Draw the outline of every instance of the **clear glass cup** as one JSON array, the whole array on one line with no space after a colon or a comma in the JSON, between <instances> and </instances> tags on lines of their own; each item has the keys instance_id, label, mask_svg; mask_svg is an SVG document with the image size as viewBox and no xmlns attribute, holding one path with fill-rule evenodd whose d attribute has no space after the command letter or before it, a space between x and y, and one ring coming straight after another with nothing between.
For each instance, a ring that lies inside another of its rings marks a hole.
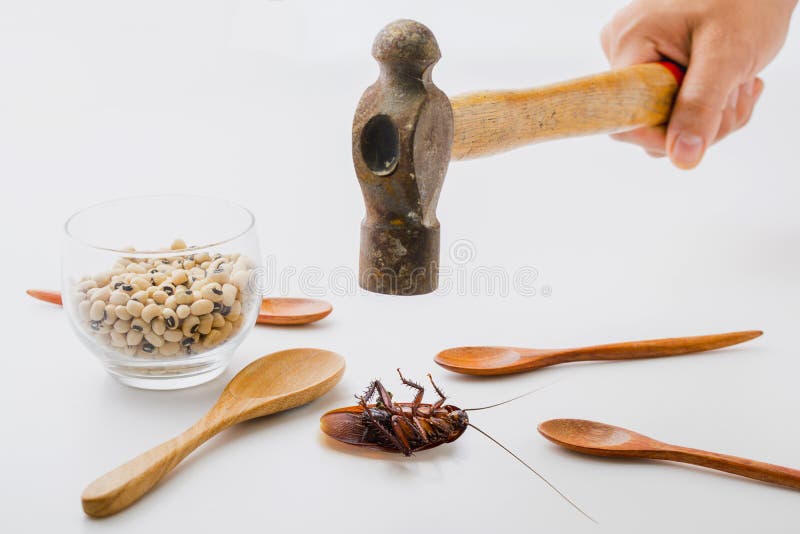
<instances>
[{"instance_id":1,"label":"clear glass cup","mask_svg":"<svg viewBox=\"0 0 800 534\"><path fill-rule=\"evenodd\" d=\"M233 352L253 327L259 311L261 299L256 282L261 268L261 258L254 217L247 209L221 199L182 195L162 195L124 198L94 205L77 212L66 221L62 257L62 289L63 303L71 324L80 339L101 361L107 371L124 384L145 389L178 389L207 382L223 372Z\"/></svg>"}]
</instances>

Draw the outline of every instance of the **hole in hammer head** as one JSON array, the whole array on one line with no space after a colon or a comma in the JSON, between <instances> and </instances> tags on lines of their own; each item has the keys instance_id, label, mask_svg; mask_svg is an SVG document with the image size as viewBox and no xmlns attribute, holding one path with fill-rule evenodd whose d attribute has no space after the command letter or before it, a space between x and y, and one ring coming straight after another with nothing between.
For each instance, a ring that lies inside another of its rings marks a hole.
<instances>
[{"instance_id":1,"label":"hole in hammer head","mask_svg":"<svg viewBox=\"0 0 800 534\"><path fill-rule=\"evenodd\" d=\"M361 151L364 162L373 173L379 176L385 176L391 174L395 169L398 163L399 145L399 135L396 127L388 115L380 114L370 119L364 127L361 134Z\"/></svg>"}]
</instances>

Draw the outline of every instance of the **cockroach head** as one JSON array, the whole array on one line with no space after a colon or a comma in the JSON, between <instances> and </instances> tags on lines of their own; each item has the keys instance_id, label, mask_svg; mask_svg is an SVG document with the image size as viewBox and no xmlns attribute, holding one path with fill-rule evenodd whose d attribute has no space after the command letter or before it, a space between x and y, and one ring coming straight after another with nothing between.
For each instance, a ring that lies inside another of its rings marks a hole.
<instances>
[{"instance_id":1,"label":"cockroach head","mask_svg":"<svg viewBox=\"0 0 800 534\"><path fill-rule=\"evenodd\" d=\"M466 412L462 410L458 409L449 413L448 417L450 421L457 429L462 430L468 426L469 422L468 416Z\"/></svg>"}]
</instances>

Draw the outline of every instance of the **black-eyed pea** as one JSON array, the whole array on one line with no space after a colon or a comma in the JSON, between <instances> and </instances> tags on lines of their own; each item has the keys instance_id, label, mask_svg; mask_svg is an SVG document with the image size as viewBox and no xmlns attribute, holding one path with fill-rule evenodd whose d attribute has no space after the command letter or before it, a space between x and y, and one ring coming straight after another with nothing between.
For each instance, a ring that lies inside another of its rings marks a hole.
<instances>
[{"instance_id":1,"label":"black-eyed pea","mask_svg":"<svg viewBox=\"0 0 800 534\"><path fill-rule=\"evenodd\" d=\"M156 334L162 336L165 332L167 328L165 320L160 316L154 318L150 323L152 331Z\"/></svg>"},{"instance_id":2,"label":"black-eyed pea","mask_svg":"<svg viewBox=\"0 0 800 534\"><path fill-rule=\"evenodd\" d=\"M241 302L237 300L231 305L230 310L226 317L228 320L234 321L240 317L241 313Z\"/></svg>"},{"instance_id":3,"label":"black-eyed pea","mask_svg":"<svg viewBox=\"0 0 800 534\"><path fill-rule=\"evenodd\" d=\"M199 318L199 325L197 329L197 332L203 335L207 335L211 331L213 323L213 318L210 314L208 315L204 315Z\"/></svg>"},{"instance_id":4,"label":"black-eyed pea","mask_svg":"<svg viewBox=\"0 0 800 534\"><path fill-rule=\"evenodd\" d=\"M176 329L179 325L179 319L176 311L169 308L164 308L162 311L162 317L165 324L167 328L171 329Z\"/></svg>"},{"instance_id":5,"label":"black-eyed pea","mask_svg":"<svg viewBox=\"0 0 800 534\"><path fill-rule=\"evenodd\" d=\"M175 286L171 283L167 282L162 284L161 283L160 290L164 292L169 296L173 296L175 293Z\"/></svg>"},{"instance_id":6,"label":"black-eyed pea","mask_svg":"<svg viewBox=\"0 0 800 534\"><path fill-rule=\"evenodd\" d=\"M97 283L94 279L90 279L80 282L76 287L77 291L85 293L89 290L97 287Z\"/></svg>"},{"instance_id":7,"label":"black-eyed pea","mask_svg":"<svg viewBox=\"0 0 800 534\"><path fill-rule=\"evenodd\" d=\"M105 302L101 300L95 300L91 305L89 312L89 316L90 320L95 321L103 321L105 318Z\"/></svg>"},{"instance_id":8,"label":"black-eyed pea","mask_svg":"<svg viewBox=\"0 0 800 534\"><path fill-rule=\"evenodd\" d=\"M182 269L188 270L194 267L195 267L195 261L190 259L186 259L188 260L183 261L181 265Z\"/></svg>"},{"instance_id":9,"label":"black-eyed pea","mask_svg":"<svg viewBox=\"0 0 800 534\"><path fill-rule=\"evenodd\" d=\"M110 282L112 274L107 271L106 272L102 272L95 275L92 278L96 283L99 288L106 285Z\"/></svg>"},{"instance_id":10,"label":"black-eyed pea","mask_svg":"<svg viewBox=\"0 0 800 534\"><path fill-rule=\"evenodd\" d=\"M242 271L237 271L232 274L230 281L230 283L236 286L239 290L243 292L247 291L247 290L252 273L252 271L248 270L244 270Z\"/></svg>"},{"instance_id":11,"label":"black-eyed pea","mask_svg":"<svg viewBox=\"0 0 800 534\"><path fill-rule=\"evenodd\" d=\"M99 326L96 329L92 328L99 334L108 334L113 329L110 325L100 322Z\"/></svg>"},{"instance_id":12,"label":"black-eyed pea","mask_svg":"<svg viewBox=\"0 0 800 534\"><path fill-rule=\"evenodd\" d=\"M160 336L151 331L145 334L144 335L145 340L149 343L155 347L161 347L164 343L164 339Z\"/></svg>"},{"instance_id":13,"label":"black-eyed pea","mask_svg":"<svg viewBox=\"0 0 800 534\"><path fill-rule=\"evenodd\" d=\"M212 329L204 338L202 344L204 348L210 348L218 344L222 339L222 334L220 330L216 329Z\"/></svg>"},{"instance_id":14,"label":"black-eyed pea","mask_svg":"<svg viewBox=\"0 0 800 534\"><path fill-rule=\"evenodd\" d=\"M226 338L229 337L234 330L234 326L232 322L225 320L224 324L220 327L220 329L224 334Z\"/></svg>"},{"instance_id":15,"label":"black-eyed pea","mask_svg":"<svg viewBox=\"0 0 800 534\"><path fill-rule=\"evenodd\" d=\"M207 278L210 281L216 282L220 284L225 284L229 281L230 277L229 270L224 266L222 266L217 268L210 271Z\"/></svg>"},{"instance_id":16,"label":"black-eyed pea","mask_svg":"<svg viewBox=\"0 0 800 534\"><path fill-rule=\"evenodd\" d=\"M153 286L151 285L145 290L148 296L148 298L152 298L156 291L159 291L159 288L157 286Z\"/></svg>"},{"instance_id":17,"label":"black-eyed pea","mask_svg":"<svg viewBox=\"0 0 800 534\"><path fill-rule=\"evenodd\" d=\"M92 303L88 300L83 300L78 305L78 314L81 319L85 321L90 320L90 310Z\"/></svg>"},{"instance_id":18,"label":"black-eyed pea","mask_svg":"<svg viewBox=\"0 0 800 534\"><path fill-rule=\"evenodd\" d=\"M192 345L197 342L197 338L196 340L195 337L184 337L180 342L181 346L188 350L190 350Z\"/></svg>"},{"instance_id":19,"label":"black-eyed pea","mask_svg":"<svg viewBox=\"0 0 800 534\"><path fill-rule=\"evenodd\" d=\"M113 329L118 332L124 334L131 330L130 329L131 322L124 320L117 320L113 325Z\"/></svg>"},{"instance_id":20,"label":"black-eyed pea","mask_svg":"<svg viewBox=\"0 0 800 534\"><path fill-rule=\"evenodd\" d=\"M209 300L200 298L191 305L191 314L197 316L203 316L207 315L211 313L214 307L214 303Z\"/></svg>"},{"instance_id":21,"label":"black-eyed pea","mask_svg":"<svg viewBox=\"0 0 800 534\"><path fill-rule=\"evenodd\" d=\"M185 283L188 279L188 275L186 269L175 269L171 274L171 279L172 283L177 285Z\"/></svg>"},{"instance_id":22,"label":"black-eyed pea","mask_svg":"<svg viewBox=\"0 0 800 534\"><path fill-rule=\"evenodd\" d=\"M109 303L115 305L125 305L130 299L129 295L123 291L119 290L114 290L111 294L109 298Z\"/></svg>"},{"instance_id":23,"label":"black-eyed pea","mask_svg":"<svg viewBox=\"0 0 800 534\"><path fill-rule=\"evenodd\" d=\"M111 294L111 289L107 286L103 286L105 287L100 287L93 290L89 298L94 301L101 301L108 302Z\"/></svg>"},{"instance_id":24,"label":"black-eyed pea","mask_svg":"<svg viewBox=\"0 0 800 534\"><path fill-rule=\"evenodd\" d=\"M222 313L213 313L212 316L213 320L212 325L213 328L220 328L224 326L226 322L225 318L220 314Z\"/></svg>"},{"instance_id":25,"label":"black-eyed pea","mask_svg":"<svg viewBox=\"0 0 800 534\"><path fill-rule=\"evenodd\" d=\"M134 317L127 311L127 307L123 305L119 305L115 307L114 312L118 319L125 320L129 320Z\"/></svg>"},{"instance_id":26,"label":"black-eyed pea","mask_svg":"<svg viewBox=\"0 0 800 534\"><path fill-rule=\"evenodd\" d=\"M170 295L166 300L164 304L165 308L175 309L179 307L179 305L177 301L177 297L174 295Z\"/></svg>"},{"instance_id":27,"label":"black-eyed pea","mask_svg":"<svg viewBox=\"0 0 800 534\"><path fill-rule=\"evenodd\" d=\"M137 331L143 333L150 332L150 327L149 323L144 322L141 318L137 317L131 320L131 330Z\"/></svg>"},{"instance_id":28,"label":"black-eyed pea","mask_svg":"<svg viewBox=\"0 0 800 534\"><path fill-rule=\"evenodd\" d=\"M152 285L148 279L144 276L137 276L131 280L131 284L136 288L140 290L146 290Z\"/></svg>"},{"instance_id":29,"label":"black-eyed pea","mask_svg":"<svg viewBox=\"0 0 800 534\"><path fill-rule=\"evenodd\" d=\"M119 289L125 292L130 295L134 293L137 289L131 284L127 281L123 280L121 285L120 285Z\"/></svg>"},{"instance_id":30,"label":"black-eyed pea","mask_svg":"<svg viewBox=\"0 0 800 534\"><path fill-rule=\"evenodd\" d=\"M147 341L144 341L141 346L141 351L144 355L148 355L153 353L156 349L154 345Z\"/></svg>"},{"instance_id":31,"label":"black-eyed pea","mask_svg":"<svg viewBox=\"0 0 800 534\"><path fill-rule=\"evenodd\" d=\"M126 266L126 271L131 273L142 274L146 273L147 269L146 265L138 263L131 263Z\"/></svg>"},{"instance_id":32,"label":"black-eyed pea","mask_svg":"<svg viewBox=\"0 0 800 534\"><path fill-rule=\"evenodd\" d=\"M127 346L126 338L125 334L119 332L113 329L110 333L110 342L113 347L123 348Z\"/></svg>"},{"instance_id":33,"label":"black-eyed pea","mask_svg":"<svg viewBox=\"0 0 800 534\"><path fill-rule=\"evenodd\" d=\"M204 279L194 281L189 288L194 292L201 294L203 288L206 284L206 280Z\"/></svg>"},{"instance_id":34,"label":"black-eyed pea","mask_svg":"<svg viewBox=\"0 0 800 534\"><path fill-rule=\"evenodd\" d=\"M200 321L198 317L194 316L189 316L182 322L181 326L181 330L184 336L189 337L198 332L199 326Z\"/></svg>"},{"instance_id":35,"label":"black-eyed pea","mask_svg":"<svg viewBox=\"0 0 800 534\"><path fill-rule=\"evenodd\" d=\"M143 274L147 272L147 267L142 264L132 262L126 266L126 271L132 273L139 274Z\"/></svg>"},{"instance_id":36,"label":"black-eyed pea","mask_svg":"<svg viewBox=\"0 0 800 534\"><path fill-rule=\"evenodd\" d=\"M213 282L205 284L201 291L202 297L213 302L220 302L223 298L223 294L222 287L219 283Z\"/></svg>"},{"instance_id":37,"label":"black-eyed pea","mask_svg":"<svg viewBox=\"0 0 800 534\"><path fill-rule=\"evenodd\" d=\"M154 285L159 285L166 281L167 279L167 275L163 272L157 272L151 276L151 283ZM166 269L170 269L170 267L166 266L163 267Z\"/></svg>"},{"instance_id":38,"label":"black-eyed pea","mask_svg":"<svg viewBox=\"0 0 800 534\"><path fill-rule=\"evenodd\" d=\"M161 290L156 290L152 295L153 300L158 304L162 305L166 303L166 301L169 296L167 293Z\"/></svg>"},{"instance_id":39,"label":"black-eyed pea","mask_svg":"<svg viewBox=\"0 0 800 534\"><path fill-rule=\"evenodd\" d=\"M177 306L176 313L178 318L180 319L184 319L188 317L191 313L191 308L187 305L184 304Z\"/></svg>"},{"instance_id":40,"label":"black-eyed pea","mask_svg":"<svg viewBox=\"0 0 800 534\"><path fill-rule=\"evenodd\" d=\"M161 307L154 303L150 303L143 308L141 313L141 317L145 322L149 323L155 318L161 316Z\"/></svg>"},{"instance_id":41,"label":"black-eyed pea","mask_svg":"<svg viewBox=\"0 0 800 534\"><path fill-rule=\"evenodd\" d=\"M163 335L165 341L170 342L179 342L184 338L183 333L179 330L166 330Z\"/></svg>"},{"instance_id":42,"label":"black-eyed pea","mask_svg":"<svg viewBox=\"0 0 800 534\"><path fill-rule=\"evenodd\" d=\"M194 293L190 290L184 290L179 292L175 295L177 304L185 304L190 305L194 302L195 298L194 297Z\"/></svg>"},{"instance_id":43,"label":"black-eyed pea","mask_svg":"<svg viewBox=\"0 0 800 534\"><path fill-rule=\"evenodd\" d=\"M254 262L249 258L245 256L241 256L235 261L234 266L234 271L250 270L255 267Z\"/></svg>"},{"instance_id":44,"label":"black-eyed pea","mask_svg":"<svg viewBox=\"0 0 800 534\"><path fill-rule=\"evenodd\" d=\"M142 312L144 308L144 304L143 304L138 300L134 298L128 301L126 305L126 309L131 316L136 318L140 317Z\"/></svg>"},{"instance_id":45,"label":"black-eyed pea","mask_svg":"<svg viewBox=\"0 0 800 534\"><path fill-rule=\"evenodd\" d=\"M238 293L238 289L234 284L227 283L222 286L222 290L223 296L222 301L223 305L228 306L232 306L236 300L236 297Z\"/></svg>"},{"instance_id":46,"label":"black-eyed pea","mask_svg":"<svg viewBox=\"0 0 800 534\"><path fill-rule=\"evenodd\" d=\"M115 311L116 306L112 304L107 304L104 308L104 317L103 322L106 324L111 325L116 322L117 318Z\"/></svg>"},{"instance_id":47,"label":"black-eyed pea","mask_svg":"<svg viewBox=\"0 0 800 534\"><path fill-rule=\"evenodd\" d=\"M210 261L211 259L210 255L206 252L199 252L201 253L197 253L194 257L194 261L199 264L201 264L204 262Z\"/></svg>"},{"instance_id":48,"label":"black-eyed pea","mask_svg":"<svg viewBox=\"0 0 800 534\"><path fill-rule=\"evenodd\" d=\"M159 354L163 356L173 356L179 352L180 348L180 344L177 342L166 342L161 346L159 348Z\"/></svg>"},{"instance_id":49,"label":"black-eyed pea","mask_svg":"<svg viewBox=\"0 0 800 534\"><path fill-rule=\"evenodd\" d=\"M123 351L126 355L131 356L132 356L136 355L138 348L135 346L129 346L131 345L124 347Z\"/></svg>"},{"instance_id":50,"label":"black-eyed pea","mask_svg":"<svg viewBox=\"0 0 800 534\"><path fill-rule=\"evenodd\" d=\"M143 304L145 304L148 298L148 295L146 291L138 290L131 297L131 299L139 302Z\"/></svg>"},{"instance_id":51,"label":"black-eyed pea","mask_svg":"<svg viewBox=\"0 0 800 534\"><path fill-rule=\"evenodd\" d=\"M183 239L177 238L172 242L171 246L171 250L180 250L185 249L188 247Z\"/></svg>"},{"instance_id":52,"label":"black-eyed pea","mask_svg":"<svg viewBox=\"0 0 800 534\"><path fill-rule=\"evenodd\" d=\"M131 329L127 332L126 337L126 344L129 346L134 346L138 345L142 342L144 334L140 331Z\"/></svg>"}]
</instances>

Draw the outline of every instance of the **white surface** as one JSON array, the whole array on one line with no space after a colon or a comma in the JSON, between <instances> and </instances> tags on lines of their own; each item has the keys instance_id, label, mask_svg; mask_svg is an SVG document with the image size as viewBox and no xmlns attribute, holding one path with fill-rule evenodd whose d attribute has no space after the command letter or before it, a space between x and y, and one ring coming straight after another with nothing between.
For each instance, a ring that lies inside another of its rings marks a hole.
<instances>
[{"instance_id":1,"label":"white surface","mask_svg":"<svg viewBox=\"0 0 800 534\"><path fill-rule=\"evenodd\" d=\"M450 167L440 205L444 265L449 244L466 238L478 253L465 267L538 268L537 296L454 293L404 299L361 294L325 296L336 306L332 317L310 328L257 328L241 346L228 373L206 386L180 392L143 392L121 386L80 346L59 309L27 299L24 288L57 286L61 224L72 212L89 203L128 194L184 191L223 196L250 206L258 218L264 250L274 255L279 267L355 268L362 203L350 160L350 125L356 102L377 71L368 49L380 26L400 16L423 20L437 34L444 56L433 77L447 93L490 87L522 87L605 70L597 35L620 1L436 2L177 2L32 2L17 0L0 5L0 174L3 184L4 297L3 432L0 464L1 532L591 532L652 531L785 532L796 530L799 493L701 469L652 463L606 461L563 452L536 434L536 423L552 417L580 417L620 424L664 440L799 467L797 317L800 299L800 225L797 141L800 33L795 27L782 54L764 74L766 91L750 126L713 150L699 170L687 174L604 137L556 142ZM78 495L93 478L187 427L211 406L229 377L256 356L294 346L319 346L339 351L349 359L346 377L330 395L306 407L230 430L195 453L151 494L119 516L96 522L83 516ZM475 413L472 420L524 457L600 522L599 529L580 516L530 473L473 430L453 444L407 458L385 455L377 458L332 445L318 431L319 414L345 404L374 377L382 377L401 398L393 370L399 365L412 378L432 370L455 404L468 408L504 399L559 379L546 390L501 408ZM437 351L453 345L494 344L550 347L750 329L763 328L765 336L740 348L667 360L571 365L508 378L480 380L449 374L430 361Z\"/></svg>"}]
</instances>

